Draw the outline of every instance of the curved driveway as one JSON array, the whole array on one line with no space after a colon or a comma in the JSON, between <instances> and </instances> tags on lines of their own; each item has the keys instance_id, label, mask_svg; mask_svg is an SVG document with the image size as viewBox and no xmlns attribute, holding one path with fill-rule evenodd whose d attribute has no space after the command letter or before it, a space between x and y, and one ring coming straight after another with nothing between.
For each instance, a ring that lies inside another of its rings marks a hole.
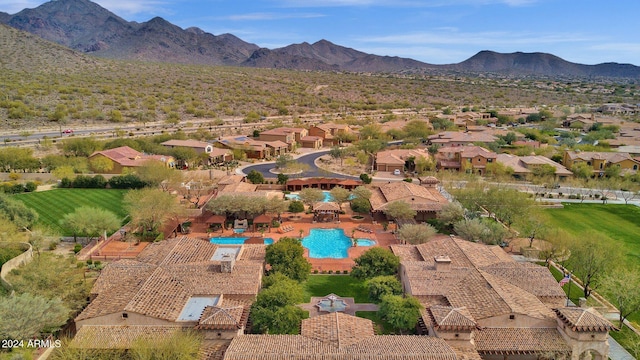
<instances>
[{"instance_id":1,"label":"curved driveway","mask_svg":"<svg viewBox=\"0 0 640 360\"><path fill-rule=\"evenodd\" d=\"M345 179L358 179L358 177L335 173L320 169L315 164L315 160L329 152L329 150L317 152L303 155L295 159L295 160L301 163L307 164L309 166L309 170L299 174L291 175L290 178L299 177L327 177ZM272 173L268 170L275 168L275 162L270 162L261 164L248 166L242 169L243 174L248 174L251 170L255 170L263 174L263 178L277 178L277 174Z\"/></svg>"}]
</instances>

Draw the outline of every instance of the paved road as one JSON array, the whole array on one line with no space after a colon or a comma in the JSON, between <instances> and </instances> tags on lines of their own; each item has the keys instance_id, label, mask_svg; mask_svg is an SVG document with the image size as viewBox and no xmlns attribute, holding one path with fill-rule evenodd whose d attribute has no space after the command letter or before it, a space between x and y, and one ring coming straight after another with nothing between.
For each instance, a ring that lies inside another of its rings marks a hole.
<instances>
[{"instance_id":1,"label":"paved road","mask_svg":"<svg viewBox=\"0 0 640 360\"><path fill-rule=\"evenodd\" d=\"M334 173L318 168L315 164L315 160L329 152L329 150L323 150L325 151L316 152L300 156L296 160L301 163L307 164L309 166L309 170L302 173L291 176L289 178L298 177L302 178L307 177L325 177L329 176L333 178L348 179L358 179L358 177ZM277 178L277 174L271 173L270 170L275 168L275 161L261 164L248 166L242 169L243 174L248 174L250 171L255 170L263 174L263 178Z\"/></svg>"}]
</instances>

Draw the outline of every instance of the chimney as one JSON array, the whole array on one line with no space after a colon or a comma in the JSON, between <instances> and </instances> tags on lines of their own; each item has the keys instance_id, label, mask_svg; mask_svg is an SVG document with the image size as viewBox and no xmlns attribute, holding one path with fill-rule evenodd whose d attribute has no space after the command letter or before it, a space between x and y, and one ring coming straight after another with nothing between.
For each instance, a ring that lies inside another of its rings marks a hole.
<instances>
[{"instance_id":1,"label":"chimney","mask_svg":"<svg viewBox=\"0 0 640 360\"><path fill-rule=\"evenodd\" d=\"M435 262L436 271L441 272L449 272L451 269L451 260L448 256L444 255L439 255L441 256L437 256L434 258Z\"/></svg>"},{"instance_id":2,"label":"chimney","mask_svg":"<svg viewBox=\"0 0 640 360\"><path fill-rule=\"evenodd\" d=\"M231 273L235 263L235 259L232 255L227 253L222 256L221 263L221 272L224 273Z\"/></svg>"}]
</instances>

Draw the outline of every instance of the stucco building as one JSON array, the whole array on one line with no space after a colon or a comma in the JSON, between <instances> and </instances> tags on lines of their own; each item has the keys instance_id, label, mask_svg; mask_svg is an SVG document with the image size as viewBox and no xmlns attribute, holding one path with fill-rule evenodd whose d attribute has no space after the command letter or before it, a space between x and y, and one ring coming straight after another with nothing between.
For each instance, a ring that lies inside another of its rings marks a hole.
<instances>
[{"instance_id":1,"label":"stucco building","mask_svg":"<svg viewBox=\"0 0 640 360\"><path fill-rule=\"evenodd\" d=\"M609 348L606 338L608 331L615 329L606 319L592 309L578 308L566 308L566 295L547 268L530 263L519 263L497 246L489 246L447 236L441 236L424 244L418 245L391 245L392 252L401 258L400 275L404 290L408 294L418 298L426 308L420 321L421 333L445 339L450 344L457 347L474 348L485 360L526 359L537 359L544 356L553 359L578 359L588 353L597 359L607 359Z\"/></svg>"}]
</instances>

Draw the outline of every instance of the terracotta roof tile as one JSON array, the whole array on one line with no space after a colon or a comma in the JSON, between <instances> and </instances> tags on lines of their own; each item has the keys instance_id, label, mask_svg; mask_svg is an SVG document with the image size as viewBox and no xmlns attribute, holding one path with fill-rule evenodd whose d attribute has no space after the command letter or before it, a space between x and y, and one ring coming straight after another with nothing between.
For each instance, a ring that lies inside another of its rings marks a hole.
<instances>
[{"instance_id":1,"label":"terracotta roof tile","mask_svg":"<svg viewBox=\"0 0 640 360\"><path fill-rule=\"evenodd\" d=\"M136 261L129 260L116 262L107 266L96 283L93 292L98 295L75 320L81 320L118 312L131 312L175 322L186 304L192 296L224 296L235 295L242 299L253 299L260 289L265 247L261 245L243 245L231 273L221 273L220 261L210 260L219 246L202 240L182 237L151 244L140 254Z\"/></svg>"},{"instance_id":2,"label":"terracotta roof tile","mask_svg":"<svg viewBox=\"0 0 640 360\"><path fill-rule=\"evenodd\" d=\"M595 331L600 332L604 332L612 330L618 330L617 328L601 315L596 310L592 308L564 307L563 308L553 309L558 316L558 317L574 331L579 332L585 331L590 332Z\"/></svg>"},{"instance_id":3,"label":"terracotta roof tile","mask_svg":"<svg viewBox=\"0 0 640 360\"><path fill-rule=\"evenodd\" d=\"M149 340L156 339L158 340L163 339L183 329L182 327L176 326L124 326L92 325L85 325L80 328L72 341L71 346L95 349L129 349L137 339Z\"/></svg>"},{"instance_id":4,"label":"terracotta roof tile","mask_svg":"<svg viewBox=\"0 0 640 360\"><path fill-rule=\"evenodd\" d=\"M389 203L396 201L402 201L408 203L415 211L439 211L448 201L436 188L430 187L426 187L411 183L402 181L398 182L393 182L385 184L374 190L370 199L373 211L383 211Z\"/></svg>"},{"instance_id":5,"label":"terracotta roof tile","mask_svg":"<svg viewBox=\"0 0 640 360\"><path fill-rule=\"evenodd\" d=\"M563 354L570 353L570 348L560 333L554 328L489 328L474 332L474 337L476 349L481 355L500 354L508 355L511 354L534 354L550 352L562 353Z\"/></svg>"},{"instance_id":6,"label":"terracotta roof tile","mask_svg":"<svg viewBox=\"0 0 640 360\"><path fill-rule=\"evenodd\" d=\"M428 315L430 315L430 322L439 329L450 330L472 330L478 328L477 324L466 307L457 308L435 305L437 306L432 306L427 309Z\"/></svg>"}]
</instances>

